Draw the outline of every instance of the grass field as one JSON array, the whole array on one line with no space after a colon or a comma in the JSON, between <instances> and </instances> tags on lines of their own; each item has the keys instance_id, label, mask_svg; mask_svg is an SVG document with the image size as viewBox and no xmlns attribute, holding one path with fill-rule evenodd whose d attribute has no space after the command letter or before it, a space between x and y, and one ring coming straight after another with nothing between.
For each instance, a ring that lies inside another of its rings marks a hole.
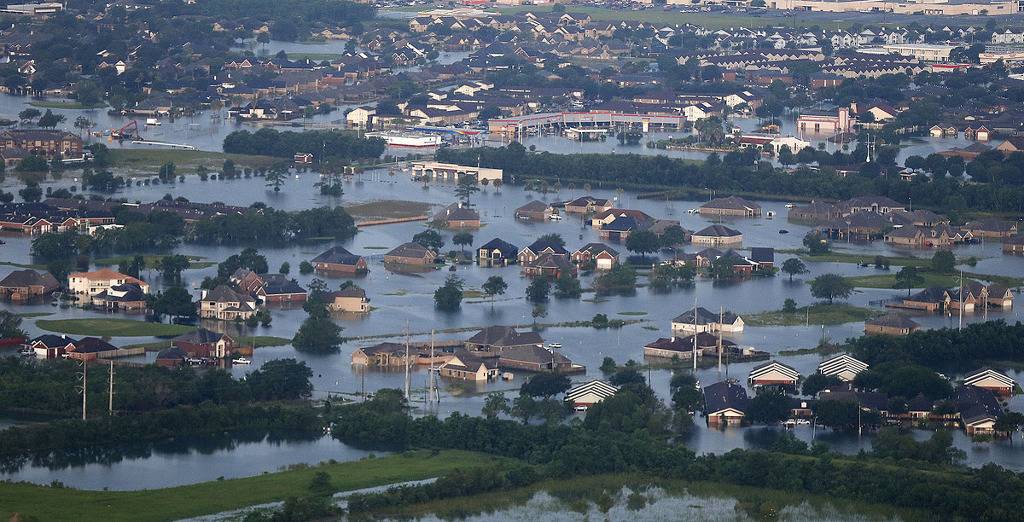
<instances>
[{"instance_id":1,"label":"grass field","mask_svg":"<svg viewBox=\"0 0 1024 522\"><path fill-rule=\"evenodd\" d=\"M190 326L159 323L153 323L128 319L108 318L87 319L37 320L36 325L43 330L74 335L79 335L101 337L130 337L153 336L171 336L180 335L196 329Z\"/></svg>"},{"instance_id":2,"label":"grass field","mask_svg":"<svg viewBox=\"0 0 1024 522\"><path fill-rule=\"evenodd\" d=\"M101 266L113 266L118 265L123 261L131 261L134 256L127 255L123 256L118 256L94 259L95 264ZM189 269L202 269L217 265L217 263L207 261L203 261L204 258L196 256L188 256L190 263ZM163 258L168 256L162 255L144 255L143 257L147 267L151 268L155 268Z\"/></svg>"},{"instance_id":3,"label":"grass field","mask_svg":"<svg viewBox=\"0 0 1024 522\"><path fill-rule=\"evenodd\" d=\"M894 272L863 276L845 277L847 281L855 287L864 288L894 288L896 273ZM959 286L961 281L959 272L946 274L927 271L918 271L924 280L922 287L938 286L949 288ZM964 282L971 280L981 280L1004 285L1011 288L1024 285L1024 279L1019 277L999 276L964 272Z\"/></svg>"},{"instance_id":4,"label":"grass field","mask_svg":"<svg viewBox=\"0 0 1024 522\"><path fill-rule=\"evenodd\" d=\"M428 450L404 454L344 463L326 464L238 479L222 480L172 488L127 492L89 491L53 488L23 483L0 483L0 517L6 521L14 512L40 520L113 521L125 520L140 521L165 521L216 513L308 494L308 486L316 472L325 470L331 477L331 483L338 492L434 477L453 469L495 465L496 458L475 453L456 451L442 451L433 456Z\"/></svg>"},{"instance_id":5,"label":"grass field","mask_svg":"<svg viewBox=\"0 0 1024 522\"><path fill-rule=\"evenodd\" d=\"M827 254L813 256L808 254L806 250L802 249L796 250L779 250L778 253L783 254L793 254L799 256L802 260L810 262L827 262L861 264L869 264L874 265L876 255L860 254L856 254L839 251L833 251ZM891 265L899 267L903 266L926 267L931 265L930 259L907 256L883 256Z\"/></svg>"},{"instance_id":6,"label":"grass field","mask_svg":"<svg viewBox=\"0 0 1024 522\"><path fill-rule=\"evenodd\" d=\"M777 310L750 315L744 317L745 323L752 326L788 326L808 324L819 325L832 325L864 321L882 315L884 311L863 308L845 304L829 304L821 303L799 308L793 313L786 313L781 310Z\"/></svg>"},{"instance_id":7,"label":"grass field","mask_svg":"<svg viewBox=\"0 0 1024 522\"><path fill-rule=\"evenodd\" d=\"M70 101L34 100L28 104L38 108L61 109L93 109L106 107L107 105L101 102L92 104L83 104L78 102Z\"/></svg>"},{"instance_id":8,"label":"grass field","mask_svg":"<svg viewBox=\"0 0 1024 522\"><path fill-rule=\"evenodd\" d=\"M267 167L282 159L268 156L229 154L219 152L180 150L156 150L116 149L110 151L112 158L112 166L127 170L128 174L143 175L155 174L163 164L170 162L175 164L177 173L182 174L193 173L198 166L204 165L212 172L219 172L225 160L230 159L239 167L252 167L256 168Z\"/></svg>"}]
</instances>

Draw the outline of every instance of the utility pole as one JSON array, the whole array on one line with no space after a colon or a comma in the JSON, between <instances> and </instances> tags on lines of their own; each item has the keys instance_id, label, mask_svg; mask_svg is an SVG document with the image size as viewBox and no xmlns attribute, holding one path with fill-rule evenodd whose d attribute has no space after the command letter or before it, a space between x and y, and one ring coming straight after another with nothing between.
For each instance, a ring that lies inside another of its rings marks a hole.
<instances>
[{"instance_id":1,"label":"utility pole","mask_svg":"<svg viewBox=\"0 0 1024 522\"><path fill-rule=\"evenodd\" d=\"M697 363L696 359L697 355L697 299L695 295L694 307L693 312L693 341L692 362L693 372L696 373L697 367Z\"/></svg>"},{"instance_id":2,"label":"utility pole","mask_svg":"<svg viewBox=\"0 0 1024 522\"><path fill-rule=\"evenodd\" d=\"M717 344L718 358L718 372L720 376L722 369L722 354L723 350L722 333L722 326L724 309L720 305L720 312Z\"/></svg>"},{"instance_id":3,"label":"utility pole","mask_svg":"<svg viewBox=\"0 0 1024 522\"><path fill-rule=\"evenodd\" d=\"M960 285L958 299L959 297L958 331L962 331L963 321L963 289L964 291L963 282L963 271L961 268L960 275Z\"/></svg>"},{"instance_id":4,"label":"utility pole","mask_svg":"<svg viewBox=\"0 0 1024 522\"><path fill-rule=\"evenodd\" d=\"M407 323L405 330L405 357L404 366L405 372L404 391L405 400L410 401L410 380L409 365L410 349L409 345L410 341L409 336L409 329Z\"/></svg>"},{"instance_id":5,"label":"utility pole","mask_svg":"<svg viewBox=\"0 0 1024 522\"><path fill-rule=\"evenodd\" d=\"M87 363L84 359L82 362L83 373L82 371L82 420L87 420Z\"/></svg>"},{"instance_id":6,"label":"utility pole","mask_svg":"<svg viewBox=\"0 0 1024 522\"><path fill-rule=\"evenodd\" d=\"M113 408L114 386L114 365L113 360L110 360L109 375L108 407L108 415L111 416L113 415Z\"/></svg>"}]
</instances>

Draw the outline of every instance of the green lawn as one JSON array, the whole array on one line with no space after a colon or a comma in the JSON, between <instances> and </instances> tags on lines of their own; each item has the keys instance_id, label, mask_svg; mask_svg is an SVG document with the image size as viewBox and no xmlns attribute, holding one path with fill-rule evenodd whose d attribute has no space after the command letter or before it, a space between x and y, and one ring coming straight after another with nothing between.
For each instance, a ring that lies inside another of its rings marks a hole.
<instances>
[{"instance_id":1,"label":"green lawn","mask_svg":"<svg viewBox=\"0 0 1024 522\"><path fill-rule=\"evenodd\" d=\"M35 100L29 103L31 106L39 108L60 109L89 109L102 108L107 106L106 103L100 102L92 104L84 104L72 101Z\"/></svg>"},{"instance_id":2,"label":"green lawn","mask_svg":"<svg viewBox=\"0 0 1024 522\"><path fill-rule=\"evenodd\" d=\"M156 173L162 165L169 162L174 163L179 174L185 174L192 173L199 165L204 165L212 172L219 172L225 160L230 158L238 167L267 167L283 159L269 156L264 156L233 154L227 154L220 152L184 150L165 150L111 149L112 166Z\"/></svg>"},{"instance_id":3,"label":"green lawn","mask_svg":"<svg viewBox=\"0 0 1024 522\"><path fill-rule=\"evenodd\" d=\"M128 255L118 256L94 259L95 264L101 266L113 266L118 265L123 261L131 261L134 256ZM208 261L203 261L204 258L196 256L188 256L190 263L189 269L202 269L214 266L218 263ZM144 255L143 257L147 267L151 268L155 268L163 258L168 257L165 255Z\"/></svg>"},{"instance_id":4,"label":"green lawn","mask_svg":"<svg viewBox=\"0 0 1024 522\"><path fill-rule=\"evenodd\" d=\"M148 322L128 319L108 318L86 319L38 320L35 324L40 328L47 331L76 335L104 337L177 336L196 329L191 326Z\"/></svg>"},{"instance_id":5,"label":"green lawn","mask_svg":"<svg viewBox=\"0 0 1024 522\"><path fill-rule=\"evenodd\" d=\"M882 315L883 311L864 308L838 303L832 304L821 303L803 307L799 307L795 313L786 313L781 310L770 311L746 316L744 318L745 323L752 326L788 326L808 324L819 325L832 325L864 321Z\"/></svg>"},{"instance_id":6,"label":"green lawn","mask_svg":"<svg viewBox=\"0 0 1024 522\"><path fill-rule=\"evenodd\" d=\"M861 276L845 277L847 281L855 287L864 288L876 288L891 289L895 283L896 271L886 273ZM959 273L950 273L946 274L927 271L918 271L924 280L922 287L938 286L947 288L958 287L962 281ZM1020 286L1024 283L1024 279L1019 277L999 276L965 272L963 281L978 280L1001 284L1011 288Z\"/></svg>"},{"instance_id":7,"label":"green lawn","mask_svg":"<svg viewBox=\"0 0 1024 522\"><path fill-rule=\"evenodd\" d=\"M795 254L805 261L812 262L828 262L862 264L866 263L874 265L876 255L856 254L839 251L833 251L827 254L817 255L809 255L805 249L800 249L796 250L779 250L778 253L783 254ZM928 267L932 264L930 258L921 258L909 256L884 256L891 266L903 267L902 266Z\"/></svg>"},{"instance_id":8,"label":"green lawn","mask_svg":"<svg viewBox=\"0 0 1024 522\"><path fill-rule=\"evenodd\" d=\"M16 512L39 520L112 521L121 520L144 521L165 521L216 513L307 494L313 475L320 470L328 473L337 492L434 477L456 468L496 465L495 457L460 451L442 451L435 455L428 451L418 451L399 455L344 463L328 464L243 478L217 481L164 489L124 492L89 491L70 489L57 489L22 483L0 483L0 516L5 520Z\"/></svg>"}]
</instances>

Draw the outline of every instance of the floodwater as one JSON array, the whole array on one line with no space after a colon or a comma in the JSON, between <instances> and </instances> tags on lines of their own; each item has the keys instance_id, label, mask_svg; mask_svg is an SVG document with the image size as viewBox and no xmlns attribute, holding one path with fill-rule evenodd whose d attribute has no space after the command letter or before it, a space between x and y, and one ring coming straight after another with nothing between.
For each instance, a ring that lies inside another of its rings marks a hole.
<instances>
[{"instance_id":1,"label":"floodwater","mask_svg":"<svg viewBox=\"0 0 1024 522\"><path fill-rule=\"evenodd\" d=\"M606 355L620 362L642 359L642 345L657 338L670 336L669 320L695 305L747 314L780 308L787 297L802 305L813 303L806 282L819 274L867 275L877 270L839 263L808 263L810 273L790 281L787 275L722 284L704 280L664 295L642 287L633 295L595 299L592 293L579 300L551 300L542 317L533 318L533 307L523 298L527 281L519 276L519 267L491 269L459 265L455 273L475 290L491 275L500 275L510 284L506 294L489 303L482 299L467 299L458 313L443 313L434 309L431 295L450 273L446 270L411 275L390 272L383 267L381 255L425 228L422 222L366 228L343 246L370 259L370 273L355 281L367 290L375 310L366 317L337 319L347 337L396 335L408 328L414 340L426 340L431 329L479 327L495 324L548 324L587 320L600 312L611 318L643 320L620 329L600 330L552 326L540 329L546 341L562 343L565 356L587 367L587 374L574 376L574 382L603 377L597 368ZM196 201L247 205L259 201L283 210L387 200L421 201L439 207L456 201L452 184L434 183L424 187L402 172L372 171L346 183L342 199L320 196L314 185L319 179L315 173L296 174L278 194L267 190L260 178L201 182L192 174L183 183L124 188L112 195L134 201L153 201L169 193ZM565 184L559 193L530 193L518 186L484 187L473 198L485 225L474 233L476 246L497 236L522 248L545 233L561 233L571 250L598 239L596 232L575 217L544 223L526 223L513 218L514 209L533 199L556 201L583 195L583 186ZM290 346L257 349L253 365L231 368L238 378L269 360L290 356L306 362L312 367L315 396L337 393L356 395L384 388L403 388L402 371L365 370L349 365L353 350L385 339L346 342L339 354L327 356L298 353ZM776 355L782 350L813 347L824 337L841 340L862 334L861 322L835 326L751 327L730 338L741 345L768 351L806 375L814 372L821 355L786 356ZM426 371L412 372L412 387L418 410L443 415L456 411L478 414L486 392L517 390L526 375L517 374L513 381L478 384L444 382L439 405L423 405ZM202 114L143 130L146 138L188 143L205 150L219 150L224 136L234 130L254 127ZM777 249L797 249L809 227L785 221L786 210L782 202L761 202L780 217L724 221L745 234L744 247L771 246ZM657 218L679 219L685 228L699 230L712 222L686 210L700 206L701 201L655 201L638 199L633 192L616 190L616 185L595 183L590 194L617 199L617 206L642 210ZM306 448L278 459L252 458L248 451L280 451L255 442L221 450L227 461L218 474L268 471L288 463L305 462L319 450ZM957 257L977 256L979 263L972 271L1002 275L1024 274L1024 258L1001 255L998 241L956 248ZM969 465L997 462L1013 469L1024 470L1024 452L1008 443L975 444L959 433L955 443L967 452ZM749 428L710 431L698 417L696 433L687 443L698 452L719 452L753 445ZM616 140L582 143L555 136L529 137L525 144L557 152L667 153L644 147L621 147ZM236 335L269 335L291 338L306 315L300 308L272 310L273 325L251 329L230 324L204 325ZM305 287L314 276L298 275L298 265L328 248L326 244L260 248L273 271L287 260L296 279ZM0 249L0 262L30 264L30 237L7 234ZM51 313L50 319L102 316L100 312L6 303L0 306L18 312ZM704 386L727 377L744 381L754 362L696 371ZM184 244L177 251L219 262L243 248ZM98 123L97 129L121 127L126 118L106 115L105 110L56 110L66 115L68 124L83 113ZM848 453L867 447L870 439L818 432L813 435ZM877 242L867 244L837 244L835 249L864 254L900 255L909 253ZM879 301L899 295L899 290L864 290L854 293L849 302L859 306L877 306ZM0 116L12 118L31 100L4 95L0 97ZM938 315L914 317L926 328L956 327L960 318ZM654 370L649 377L656 392L668 401L669 370ZM341 43L303 44L303 51L273 42L269 46L293 52L330 52ZM55 478L72 484L76 478L37 468L30 480L47 482ZM194 288L216 268L185 271L185 284ZM147 461L167 465L158 455L131 460L139 466L125 476L145 476ZM1018 310L991 310L988 316L1014 322L1021 318ZM70 187L74 176L66 172L61 180L45 180L45 188ZM215 478L192 472L178 474L176 481L191 481ZM119 345L157 340L151 337L112 338ZM143 274L157 289L164 284L157 273L149 269ZM464 339L473 333L438 333L437 339ZM937 142L927 139L912 148L922 155ZM16 192L19 181L9 175L0 187ZM33 336L44 332L26 318L23 327ZM116 487L116 479L92 482L87 487ZM340 112L314 117L315 121L339 121ZM757 120L737 119L743 129L752 129ZM965 324L985 319L981 314L966 314ZM1024 409L1024 399L1017 397L1010 403L1017 411ZM796 436L810 441L810 429L798 428ZM444 232L446 252L451 249L452 232ZM16 267L0 265L0 279ZM686 152L667 152L676 157L699 157ZM591 286L593 276L582 276L583 287ZM345 279L327 278L333 288ZM777 253L777 265L790 256ZM1009 372L1020 381L1022 374Z\"/></svg>"},{"instance_id":2,"label":"floodwater","mask_svg":"<svg viewBox=\"0 0 1024 522\"><path fill-rule=\"evenodd\" d=\"M229 436L214 434L113 448L87 448L82 455L66 455L43 462L34 461L17 469L8 469L7 464L0 462L0 480L23 481L45 484L58 481L69 487L91 490L106 489L120 491L163 488L195 483L252 476L300 465L311 465L330 460L342 462L359 460L371 455L383 455L387 452L371 452L350 447L332 438L291 433L234 433Z\"/></svg>"},{"instance_id":3,"label":"floodwater","mask_svg":"<svg viewBox=\"0 0 1024 522\"><path fill-rule=\"evenodd\" d=\"M597 368L606 355L621 363L629 359L642 360L642 345L657 338L670 336L669 320L697 304L714 311L721 307L742 315L780 308L787 297L802 305L813 303L806 281L825 272L852 275L876 273L876 269L837 263L807 263L811 273L790 280L786 275L723 284L701 279L691 287L664 294L642 287L633 295L594 299L594 294L584 294L584 300L551 300L538 324L586 320L601 312L612 318L643 320L619 329L600 330L557 326L540 329L545 341L562 343L565 356L587 367L587 374L574 376L574 382L603 377ZM466 289L479 289L488 276L501 275L510 288L492 304L483 299L467 299L458 313L435 311L431 295L450 273L446 269L413 275L386 271L380 256L425 228L422 222L366 228L343 246L370 259L370 273L356 280L368 293L375 310L366 317L337 319L346 336L399 336L407 327L415 340L426 340L431 329L534 323L533 308L523 297L527 281L519 275L519 267L484 269L474 265L458 267L455 274L466 281ZM517 186L485 187L472 198L485 225L474 233L476 246L497 236L522 248L545 233L561 233L571 250L598 239L596 232L574 216L539 224L513 219L514 209L535 198L554 202L583 194L582 188L565 185L559 194L530 193ZM317 173L302 173L290 178L279 194L267 190L260 179L200 182L194 175L175 185L124 188L113 196L150 202L168 193L198 201L218 200L243 206L260 200L275 208L294 210L340 202L316 192ZM289 346L257 349L252 366L236 366L230 371L239 377L270 360L291 356L306 362L312 369L316 397L335 392L351 394L405 386L402 371L365 370L349 364L356 347L374 344L384 339L346 342L339 354L326 356L299 353ZM456 201L452 184L433 183L425 187L402 172L372 171L346 183L341 204L387 200L420 201L439 206ZM834 326L750 327L730 339L777 355L781 350L814 347L823 336L837 341L862 334L862 322ZM487 391L514 392L527 376L518 372L513 381L478 384L444 382L439 405L423 406L426 371L412 371L413 396L418 409L444 415L456 411L478 414ZM727 224L745 233L743 247L772 246L778 249L799 248L807 227L778 218L730 219ZM688 229L701 229L712 221L686 211L702 202L639 200L634 193L599 184L590 191L598 197L618 198L618 206L640 209L655 217L677 219ZM974 444L960 434L956 440L972 466L994 461L1024 471L1024 452L1007 443ZM981 260L976 270L1003 275L1024 274L1024 258L1001 255L998 242L956 248L959 257L975 256ZM718 452L751 445L745 433L754 428L730 429L721 433L705 429L703 419L696 419L698 430L687 443L698 452ZM291 338L306 315L300 308L272 310L273 322L268 328L249 329L231 324L206 324L236 335L272 335ZM298 265L328 248L326 244L261 249L273 271L287 260L294 276L305 287L313 277L297 274ZM743 381L755 362L698 370L697 375L705 386L728 376ZM1 249L3 262L28 263L31 238L8 234ZM184 244L177 251L219 262L242 248ZM104 314L76 309L61 310L47 305L2 305L15 311L52 313L67 318L100 316ZM836 244L837 250L894 256L909 253L876 242L868 244ZM898 290L864 290L854 293L849 302L863 307L901 294ZM815 371L821 355L777 356L806 376ZM854 452L867 445L867 440L819 432L814 435L832 441L840 450ZM924 327L957 327L959 317L932 315L915 317ZM651 385L667 401L669 370L650 371ZM215 267L184 272L185 285L195 288L204 276L215 274ZM1019 308L1010 311L990 310L988 317L1019 321ZM783 202L761 202L765 209L786 216ZM115 344L150 342L154 337L113 338ZM437 333L437 339L464 339L473 333ZM163 284L157 273L148 269L143 275L158 288ZM22 326L32 335L43 333L29 317ZM70 186L68 174L62 180L45 182L55 188ZM964 315L965 324L985 319L981 313ZM443 232L446 252L451 249L452 232ZM1011 403L1016 410L1024 409L1024 399L1017 397ZM796 435L809 441L811 431L800 428ZM345 279L327 278L330 288L341 284ZM0 265L0 278L15 268ZM592 276L582 276L583 287L591 286ZM790 256L777 254L777 265ZM915 253L930 257L930 250Z\"/></svg>"},{"instance_id":4,"label":"floodwater","mask_svg":"<svg viewBox=\"0 0 1024 522\"><path fill-rule=\"evenodd\" d=\"M433 514L412 518L421 522L431 522L458 519L472 522L545 520L559 522L598 520L621 521L706 520L742 522L765 519L761 509L770 509L755 501L745 502L729 495L668 491L655 486L638 492L624 486L620 490L607 492L609 498L602 500L600 505L590 498L580 499L572 495L539 491L524 502L492 510L479 506L480 513L465 512ZM851 509L839 509L831 504L817 505L804 501L785 506L771 506L778 511L772 518L782 521L835 521L900 520L892 514L884 518L874 515L861 514ZM592 492L591 496L597 496L599 492Z\"/></svg>"}]
</instances>

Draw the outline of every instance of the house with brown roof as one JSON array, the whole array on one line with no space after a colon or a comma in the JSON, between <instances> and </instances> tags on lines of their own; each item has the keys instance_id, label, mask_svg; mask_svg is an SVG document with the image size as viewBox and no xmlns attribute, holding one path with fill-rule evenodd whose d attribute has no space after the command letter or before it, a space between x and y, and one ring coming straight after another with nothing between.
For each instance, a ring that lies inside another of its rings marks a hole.
<instances>
[{"instance_id":1,"label":"house with brown roof","mask_svg":"<svg viewBox=\"0 0 1024 522\"><path fill-rule=\"evenodd\" d=\"M523 332L518 332L514 327L496 325L487 327L478 332L464 342L466 349L471 351L500 352L508 348L526 346L543 346L543 339L539 333L531 331Z\"/></svg>"},{"instance_id":2,"label":"house with brown roof","mask_svg":"<svg viewBox=\"0 0 1024 522\"><path fill-rule=\"evenodd\" d=\"M481 224L480 215L477 211L459 202L447 206L434 216L433 221L440 226L457 229L470 228L480 228Z\"/></svg>"},{"instance_id":3,"label":"house with brown roof","mask_svg":"<svg viewBox=\"0 0 1024 522\"><path fill-rule=\"evenodd\" d=\"M945 305L946 297L946 289L939 287L928 287L910 296L901 299L898 304L891 304L886 306L897 308L902 308L932 312L937 312L942 311Z\"/></svg>"},{"instance_id":4,"label":"house with brown roof","mask_svg":"<svg viewBox=\"0 0 1024 522\"><path fill-rule=\"evenodd\" d=\"M49 272L39 272L29 269L12 271L0 281L0 298L16 301L22 301L34 298L47 296L60 289L60 283Z\"/></svg>"},{"instance_id":5,"label":"house with brown roof","mask_svg":"<svg viewBox=\"0 0 1024 522\"><path fill-rule=\"evenodd\" d=\"M1002 244L1002 253L1010 255L1024 255L1024 234L1006 238Z\"/></svg>"},{"instance_id":6,"label":"house with brown roof","mask_svg":"<svg viewBox=\"0 0 1024 522\"><path fill-rule=\"evenodd\" d=\"M498 355L498 365L502 370L513 369L534 372L551 372L564 374L585 373L585 367L574 363L567 357L557 351L536 345L525 345L512 347L501 350Z\"/></svg>"},{"instance_id":7,"label":"house with brown roof","mask_svg":"<svg viewBox=\"0 0 1024 522\"><path fill-rule=\"evenodd\" d=\"M92 301L92 297L108 290L113 287L128 284L136 284L144 294L149 294L150 286L145 281L107 268L103 268L92 272L72 272L69 276L69 291L77 296L87 304Z\"/></svg>"},{"instance_id":8,"label":"house with brown roof","mask_svg":"<svg viewBox=\"0 0 1024 522\"><path fill-rule=\"evenodd\" d=\"M740 197L732 196L716 198L700 206L698 212L704 216L724 216L747 217L757 217L762 214L762 210L761 206L757 204Z\"/></svg>"},{"instance_id":9,"label":"house with brown roof","mask_svg":"<svg viewBox=\"0 0 1024 522\"><path fill-rule=\"evenodd\" d=\"M359 274L366 273L368 269L367 262L363 257L353 254L340 246L334 246L311 260L311 263L316 271L320 272L344 274Z\"/></svg>"},{"instance_id":10,"label":"house with brown roof","mask_svg":"<svg viewBox=\"0 0 1024 522\"><path fill-rule=\"evenodd\" d=\"M582 196L564 203L564 209L567 213L588 214L607 210L612 208L612 201L608 199L592 197L593 196Z\"/></svg>"},{"instance_id":11,"label":"house with brown roof","mask_svg":"<svg viewBox=\"0 0 1024 522\"><path fill-rule=\"evenodd\" d=\"M601 243L588 243L571 254L571 258L572 262L579 266L588 265L592 263L597 270L610 270L618 264L619 260L619 251Z\"/></svg>"},{"instance_id":12,"label":"house with brown roof","mask_svg":"<svg viewBox=\"0 0 1024 522\"><path fill-rule=\"evenodd\" d=\"M574 277L576 276L576 267L570 260L568 255L558 254L544 253L537 258L522 265L522 274L528 277L547 277L555 279L567 275Z\"/></svg>"},{"instance_id":13,"label":"house with brown roof","mask_svg":"<svg viewBox=\"0 0 1024 522\"><path fill-rule=\"evenodd\" d=\"M714 224L692 234L691 241L694 244L719 245L726 245L742 243L743 239L742 233L736 230L726 226L718 224Z\"/></svg>"},{"instance_id":14,"label":"house with brown roof","mask_svg":"<svg viewBox=\"0 0 1024 522\"><path fill-rule=\"evenodd\" d=\"M569 252L558 242L542 238L535 241L528 246L520 250L517 255L519 263L523 265L534 261L542 255L545 254L568 256Z\"/></svg>"},{"instance_id":15,"label":"house with brown roof","mask_svg":"<svg viewBox=\"0 0 1024 522\"><path fill-rule=\"evenodd\" d=\"M384 260L385 264L403 265L410 266L433 266L438 256L435 252L415 242L409 242L398 246L384 255Z\"/></svg>"},{"instance_id":16,"label":"house with brown roof","mask_svg":"<svg viewBox=\"0 0 1024 522\"><path fill-rule=\"evenodd\" d=\"M226 285L220 285L212 290L204 290L199 305L199 317L205 318L230 321L235 320L245 320L257 314L256 300L248 295L238 292Z\"/></svg>"},{"instance_id":17,"label":"house with brown roof","mask_svg":"<svg viewBox=\"0 0 1024 522\"><path fill-rule=\"evenodd\" d=\"M465 351L459 351L439 368L439 375L443 377L461 380L484 382L496 379L499 373L495 358L485 358L476 356Z\"/></svg>"},{"instance_id":18,"label":"house with brown roof","mask_svg":"<svg viewBox=\"0 0 1024 522\"><path fill-rule=\"evenodd\" d=\"M992 238L1006 239L1015 236L1019 231L1017 223L1013 221L996 219L982 219L967 222L962 228L971 233L973 237Z\"/></svg>"},{"instance_id":19,"label":"house with brown roof","mask_svg":"<svg viewBox=\"0 0 1024 522\"><path fill-rule=\"evenodd\" d=\"M370 301L366 294L365 290L354 285L351 285L343 289L331 293L327 295L328 302L327 307L330 311L346 313L364 313L369 311L370 307L369 303Z\"/></svg>"},{"instance_id":20,"label":"house with brown roof","mask_svg":"<svg viewBox=\"0 0 1024 522\"><path fill-rule=\"evenodd\" d=\"M526 204L516 209L515 214L516 219L524 220L543 221L549 220L556 211L550 204L536 200L532 200Z\"/></svg>"},{"instance_id":21,"label":"house with brown roof","mask_svg":"<svg viewBox=\"0 0 1024 522\"><path fill-rule=\"evenodd\" d=\"M875 334L901 336L908 335L920 329L920 325L902 314L887 314L880 317L866 320L864 330L865 334Z\"/></svg>"},{"instance_id":22,"label":"house with brown roof","mask_svg":"<svg viewBox=\"0 0 1024 522\"><path fill-rule=\"evenodd\" d=\"M237 351L241 353L243 349L234 338L226 334L212 331L202 328L171 339L171 345L181 350L186 356L200 358L206 357L225 358L230 356ZM246 352L251 352L251 347L244 347Z\"/></svg>"}]
</instances>

